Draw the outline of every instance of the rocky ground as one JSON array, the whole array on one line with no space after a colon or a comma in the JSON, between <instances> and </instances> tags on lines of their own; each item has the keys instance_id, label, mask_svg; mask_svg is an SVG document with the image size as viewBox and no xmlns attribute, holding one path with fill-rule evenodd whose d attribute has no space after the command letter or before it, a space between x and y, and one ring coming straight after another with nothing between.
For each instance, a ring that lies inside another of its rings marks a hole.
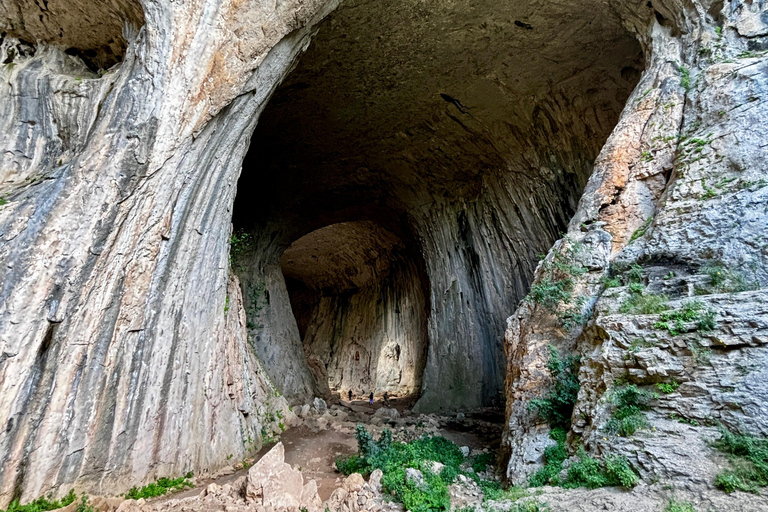
<instances>
[{"instance_id":1,"label":"rocky ground","mask_svg":"<svg viewBox=\"0 0 768 512\"><path fill-rule=\"evenodd\" d=\"M110 512L199 512L212 510L228 512L306 511L311 512L404 511L402 506L381 490L382 471L374 471L367 480L357 473L346 477L335 470L335 457L353 455L357 449L354 433L357 423L363 422L371 433L378 436L384 428L392 429L394 440L409 441L424 435L441 435L455 442L469 456L497 450L501 425L493 421L497 416L489 412L454 416L416 415L401 405L400 409L383 407L379 404L372 408L363 402L328 406L317 398L314 403L297 408L295 417L285 418L293 427L282 434L281 440L262 449L256 456L206 477L193 478L194 488L173 494L147 500L128 500L121 498L92 497L90 503L94 510ZM768 494L726 493L692 482L674 485L671 481L640 484L630 491L617 488L585 489L565 489L553 486L520 491L518 499L486 500L480 487L472 479L460 475L449 487L452 510L531 512L542 510L569 512L589 512L606 510L644 512L667 512L671 503L679 502L693 507L682 512L699 511L755 512L768 509ZM79 512L77 501L66 508L66 512ZM495 480L494 471L490 469L481 477ZM407 478L421 478L420 472L414 470Z\"/></svg>"}]
</instances>

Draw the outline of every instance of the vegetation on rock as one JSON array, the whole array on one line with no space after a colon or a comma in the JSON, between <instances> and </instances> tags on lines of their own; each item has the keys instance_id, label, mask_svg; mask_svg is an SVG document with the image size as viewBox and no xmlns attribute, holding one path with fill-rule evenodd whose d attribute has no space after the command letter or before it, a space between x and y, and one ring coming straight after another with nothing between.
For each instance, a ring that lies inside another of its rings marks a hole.
<instances>
[{"instance_id":1,"label":"vegetation on rock","mask_svg":"<svg viewBox=\"0 0 768 512\"><path fill-rule=\"evenodd\" d=\"M46 497L41 497L29 503L22 505L20 504L18 499L11 502L9 506L5 512L43 512L58 509L69 505L77 499L74 490L70 490L68 494L59 500L54 500L50 495Z\"/></svg>"},{"instance_id":2,"label":"vegetation on rock","mask_svg":"<svg viewBox=\"0 0 768 512\"><path fill-rule=\"evenodd\" d=\"M632 435L639 429L648 426L648 422L643 410L647 409L649 403L653 398L652 394L640 389L634 384L628 384L613 389L611 393L611 400L616 407L611 418L608 423L608 430L615 434L625 437Z\"/></svg>"},{"instance_id":3,"label":"vegetation on rock","mask_svg":"<svg viewBox=\"0 0 768 512\"><path fill-rule=\"evenodd\" d=\"M721 427L721 437L714 443L714 447L728 455L731 464L730 468L717 475L715 485L727 492L738 490L756 493L760 487L768 487L768 438L737 434Z\"/></svg>"},{"instance_id":4,"label":"vegetation on rock","mask_svg":"<svg viewBox=\"0 0 768 512\"><path fill-rule=\"evenodd\" d=\"M125 493L125 497L129 499L134 499L149 498L163 495L171 491L177 491L182 490L188 487L195 487L189 480L193 475L191 471L184 476L175 479L161 478L154 482L142 487L133 487Z\"/></svg>"}]
</instances>

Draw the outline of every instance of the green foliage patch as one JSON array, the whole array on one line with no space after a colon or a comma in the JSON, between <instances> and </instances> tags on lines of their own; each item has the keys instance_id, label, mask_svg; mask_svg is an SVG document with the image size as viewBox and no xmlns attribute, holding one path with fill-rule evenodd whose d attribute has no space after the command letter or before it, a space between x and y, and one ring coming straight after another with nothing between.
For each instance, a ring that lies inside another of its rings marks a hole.
<instances>
[{"instance_id":1,"label":"green foliage patch","mask_svg":"<svg viewBox=\"0 0 768 512\"><path fill-rule=\"evenodd\" d=\"M541 305L548 311L556 316L563 327L567 329L583 324L586 319L582 313L585 297L573 297L575 285L573 278L584 274L588 269L575 261L583 246L579 243L573 242L566 238L566 244L564 249L554 254L551 260L543 262L543 277L537 283L533 284L525 300Z\"/></svg>"},{"instance_id":2,"label":"green foliage patch","mask_svg":"<svg viewBox=\"0 0 768 512\"><path fill-rule=\"evenodd\" d=\"M693 506L690 502L684 501L679 501L673 498L669 502L667 506L664 510L664 512L697 512Z\"/></svg>"},{"instance_id":3,"label":"green foliage patch","mask_svg":"<svg viewBox=\"0 0 768 512\"><path fill-rule=\"evenodd\" d=\"M175 479L171 479L163 477L154 482L142 487L138 487L134 486L125 493L126 499L133 499L137 500L143 498L145 499L160 496L172 491L179 491L188 487L193 489L194 485L189 480L193 475L191 471L184 476Z\"/></svg>"},{"instance_id":4,"label":"green foliage patch","mask_svg":"<svg viewBox=\"0 0 768 512\"><path fill-rule=\"evenodd\" d=\"M664 295L657 295L638 293L632 293L629 299L622 304L619 310L620 313L629 314L657 314L669 309L668 302L668 296Z\"/></svg>"},{"instance_id":5,"label":"green foliage patch","mask_svg":"<svg viewBox=\"0 0 768 512\"><path fill-rule=\"evenodd\" d=\"M714 443L714 447L721 451L729 456L731 467L717 475L715 485L728 493L738 490L755 493L759 492L759 488L768 486L768 438L751 436L734 433L721 427L721 437Z\"/></svg>"},{"instance_id":6,"label":"green foliage patch","mask_svg":"<svg viewBox=\"0 0 768 512\"><path fill-rule=\"evenodd\" d=\"M68 494L59 500L54 500L51 495L44 497L40 497L29 503L22 505L20 504L18 499L11 502L5 512L43 512L58 509L69 505L77 499L74 490L70 490Z\"/></svg>"},{"instance_id":7,"label":"green foliage patch","mask_svg":"<svg viewBox=\"0 0 768 512\"><path fill-rule=\"evenodd\" d=\"M613 389L610 395L612 401L616 408L607 426L609 431L620 436L625 437L633 435L637 430L648 426L648 422L643 411L648 408L649 402L653 399L653 395L645 391L640 389L634 384L626 384Z\"/></svg>"},{"instance_id":8,"label":"green foliage patch","mask_svg":"<svg viewBox=\"0 0 768 512\"><path fill-rule=\"evenodd\" d=\"M705 311L703 303L697 300L685 302L681 308L661 313L659 320L654 324L654 328L658 329L667 330L671 335L676 336L688 332L692 328L688 325L692 322L697 322L692 330L711 331L716 327L715 313L711 311Z\"/></svg>"},{"instance_id":9,"label":"green foliage patch","mask_svg":"<svg viewBox=\"0 0 768 512\"><path fill-rule=\"evenodd\" d=\"M546 397L542 399L534 399L529 402L528 408L534 410L553 428L561 428L566 431L570 426L571 417L580 387L578 379L578 370L579 360L578 356L565 356L561 357L558 351L553 345L549 347L550 354L547 364L548 369L554 382Z\"/></svg>"},{"instance_id":10,"label":"green foliage patch","mask_svg":"<svg viewBox=\"0 0 768 512\"><path fill-rule=\"evenodd\" d=\"M677 390L680 385L680 383L673 379L671 383L657 383L657 387L661 393L670 394Z\"/></svg>"}]
</instances>

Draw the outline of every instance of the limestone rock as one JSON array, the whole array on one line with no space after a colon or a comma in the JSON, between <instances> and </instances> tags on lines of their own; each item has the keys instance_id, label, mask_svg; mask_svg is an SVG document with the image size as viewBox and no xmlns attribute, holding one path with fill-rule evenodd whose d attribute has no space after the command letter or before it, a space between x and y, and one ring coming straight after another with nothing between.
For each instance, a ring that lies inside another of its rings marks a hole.
<instances>
[{"instance_id":1,"label":"limestone rock","mask_svg":"<svg viewBox=\"0 0 768 512\"><path fill-rule=\"evenodd\" d=\"M288 464L284 462L284 448L282 443L278 442L274 447L249 469L246 495L248 499L266 507L271 507L277 510L298 510L302 502L302 494L304 489L303 476L300 471L294 469ZM308 494L307 499L311 501L312 497Z\"/></svg>"},{"instance_id":2,"label":"limestone rock","mask_svg":"<svg viewBox=\"0 0 768 512\"><path fill-rule=\"evenodd\" d=\"M398 409L385 407L380 407L382 408L377 409L373 416L387 418L391 420L395 420L399 418L399 414Z\"/></svg>"}]
</instances>

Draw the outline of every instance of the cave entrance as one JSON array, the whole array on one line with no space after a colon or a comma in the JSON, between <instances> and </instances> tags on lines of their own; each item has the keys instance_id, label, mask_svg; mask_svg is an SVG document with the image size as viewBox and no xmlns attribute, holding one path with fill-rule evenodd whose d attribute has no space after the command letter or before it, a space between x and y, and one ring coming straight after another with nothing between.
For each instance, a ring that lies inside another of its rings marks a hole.
<instances>
[{"instance_id":1,"label":"cave entrance","mask_svg":"<svg viewBox=\"0 0 768 512\"><path fill-rule=\"evenodd\" d=\"M355 396L387 392L391 395L406 396L418 393L426 355L426 304L417 262L419 256L393 233L370 221L359 221L332 224L305 235L289 246L280 259L280 266L285 279L308 365L320 389L327 388L344 396L351 390Z\"/></svg>"},{"instance_id":2,"label":"cave entrance","mask_svg":"<svg viewBox=\"0 0 768 512\"><path fill-rule=\"evenodd\" d=\"M645 67L642 49L607 3L597 0L577 3L472 1L370 2L346 0L321 23L309 47L273 94L258 120L238 185L233 217L235 231L251 233L255 246L238 272L244 293L250 340L264 367L281 392L298 400L318 392L318 384L344 391L349 387L377 387L382 382L419 387L419 411L460 410L503 404L506 363L503 343L506 320L527 292L540 255L547 252L571 219L600 151ZM419 362L410 376L385 377L380 369L405 372L405 367L382 362L419 323L423 329L409 338L408 358L426 350L422 373ZM386 270L362 257L366 249L387 261ZM421 301L424 310L405 319L404 305ZM417 298L414 271L424 298Z\"/></svg>"}]
</instances>

